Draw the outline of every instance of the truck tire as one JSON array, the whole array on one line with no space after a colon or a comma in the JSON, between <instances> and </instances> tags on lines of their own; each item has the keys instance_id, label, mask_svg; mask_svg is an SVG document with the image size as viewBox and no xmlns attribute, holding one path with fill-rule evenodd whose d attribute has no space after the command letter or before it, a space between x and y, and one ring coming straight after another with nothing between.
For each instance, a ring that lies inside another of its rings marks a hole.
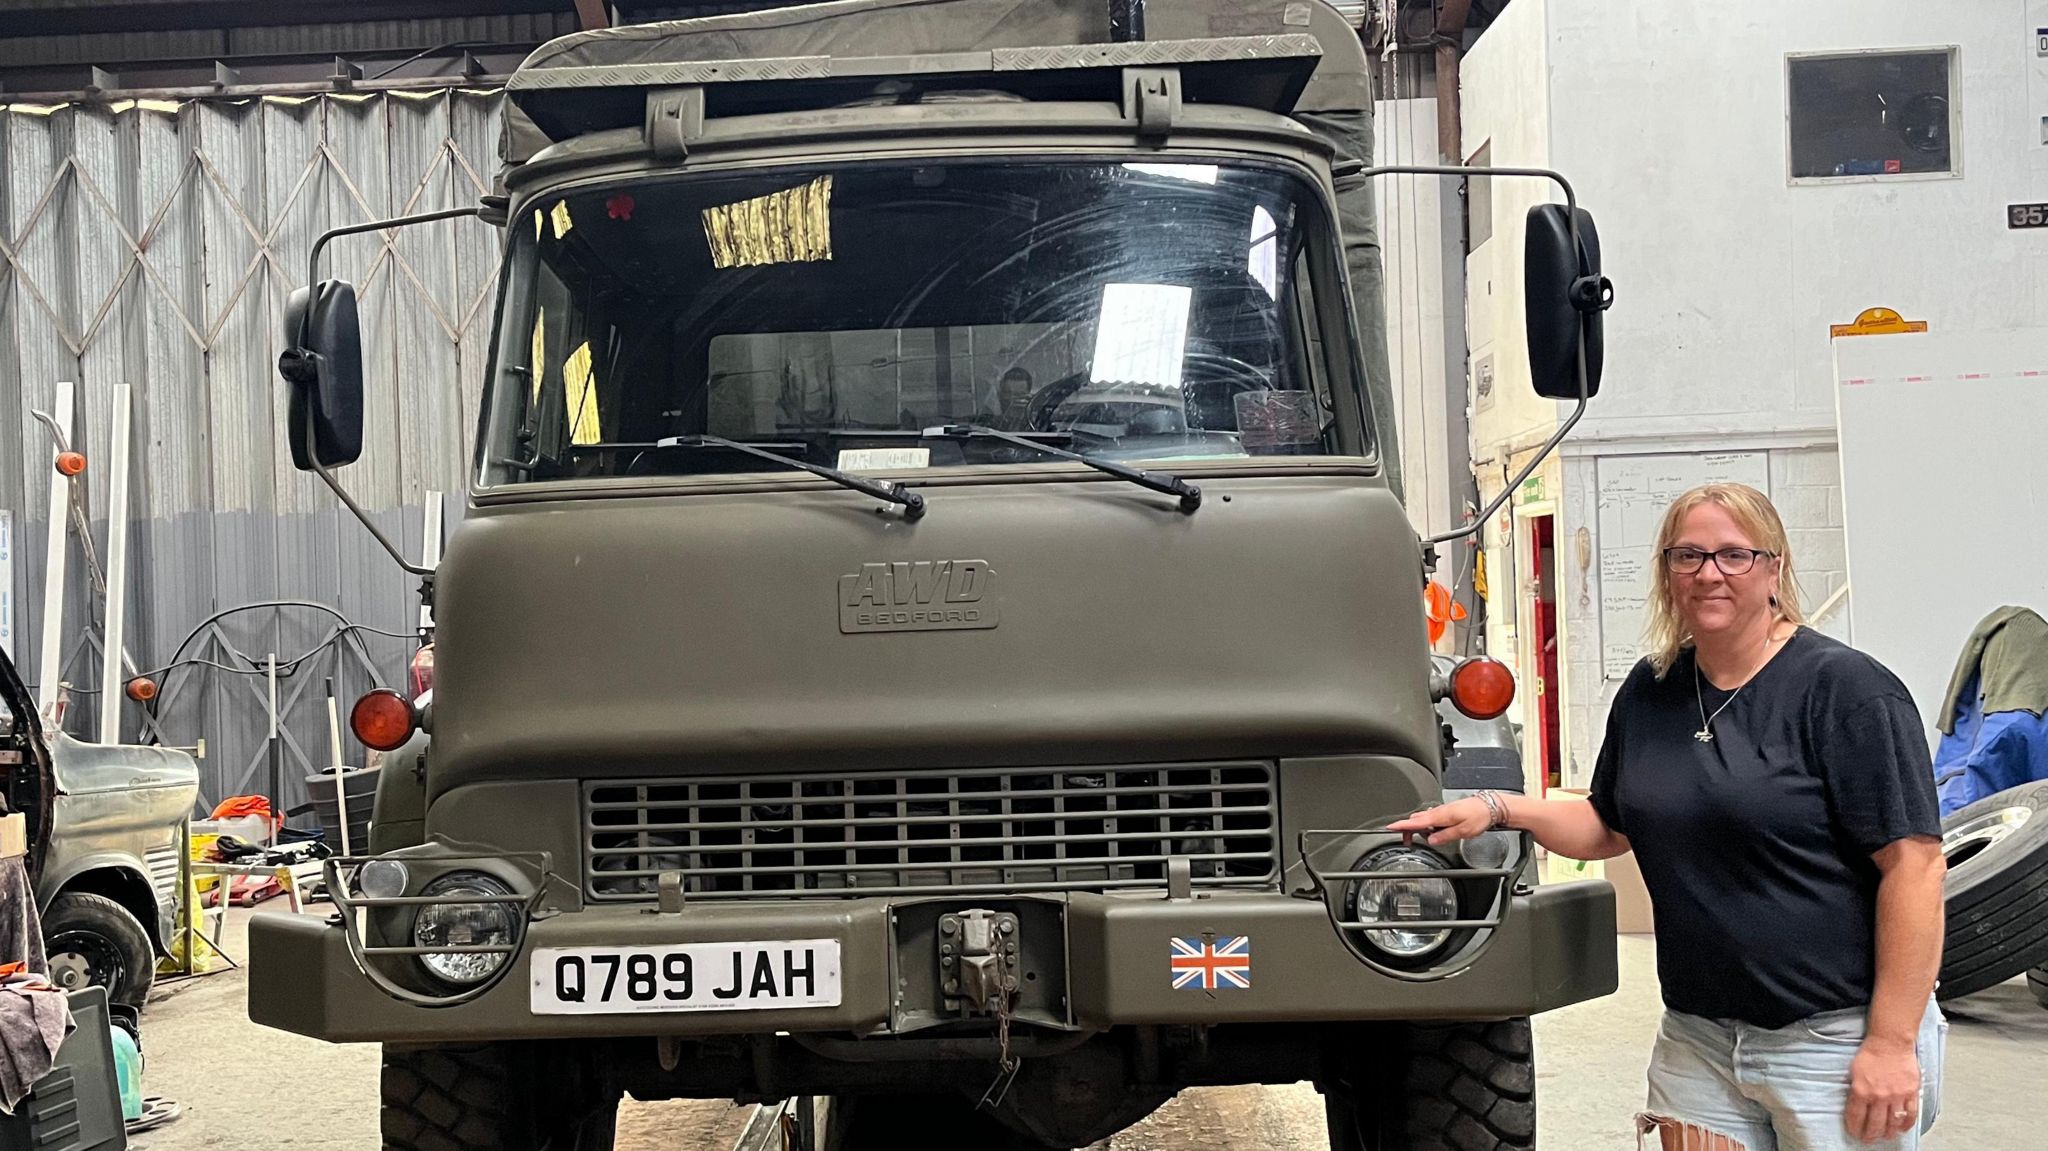
<instances>
[{"instance_id":1,"label":"truck tire","mask_svg":"<svg viewBox=\"0 0 2048 1151\"><path fill-rule=\"evenodd\" d=\"M69 890L56 896L43 914L43 932L53 983L67 990L90 986L105 986L110 1002L142 1008L154 980L157 956L146 930L126 908L103 895Z\"/></svg>"},{"instance_id":2,"label":"truck tire","mask_svg":"<svg viewBox=\"0 0 2048 1151\"><path fill-rule=\"evenodd\" d=\"M1950 866L1945 885L1946 938L1938 994L1942 1000L1959 998L2015 978L2030 969L2048 963L2048 780L2004 791L1963 807L1943 821L1943 850Z\"/></svg>"},{"instance_id":3,"label":"truck tire","mask_svg":"<svg viewBox=\"0 0 2048 1151\"><path fill-rule=\"evenodd\" d=\"M2032 969L2026 974L2030 992L2041 1006L2048 1009L2048 967Z\"/></svg>"},{"instance_id":4,"label":"truck tire","mask_svg":"<svg viewBox=\"0 0 2048 1151\"><path fill-rule=\"evenodd\" d=\"M1502 1022L1443 1025L1407 1024L1349 1030L1335 1059L1338 1068L1324 1088L1331 1151L1528 1151L1535 1146L1535 1073L1532 1029L1527 1017Z\"/></svg>"},{"instance_id":5,"label":"truck tire","mask_svg":"<svg viewBox=\"0 0 2048 1151\"><path fill-rule=\"evenodd\" d=\"M513 1044L487 1044L474 1047L384 1048L381 1082L380 1126L384 1151L611 1151L614 1145L618 1100L579 1085L576 1076L555 1077L539 1073L532 1053Z\"/></svg>"}]
</instances>

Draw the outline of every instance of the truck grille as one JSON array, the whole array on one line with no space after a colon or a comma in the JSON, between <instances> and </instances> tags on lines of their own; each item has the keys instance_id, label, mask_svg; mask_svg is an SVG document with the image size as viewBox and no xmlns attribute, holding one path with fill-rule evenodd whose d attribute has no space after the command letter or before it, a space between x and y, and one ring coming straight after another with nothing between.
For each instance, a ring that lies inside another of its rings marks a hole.
<instances>
[{"instance_id":1,"label":"truck grille","mask_svg":"<svg viewBox=\"0 0 2048 1151\"><path fill-rule=\"evenodd\" d=\"M760 898L995 890L1011 892L1164 887L1168 858L1187 857L1195 886L1270 886L1277 878L1277 813L1271 767L1252 762L1152 767L969 770L841 776L818 775L587 782L583 788L586 892L595 900L652 900L662 872L679 872L689 896Z\"/></svg>"}]
</instances>

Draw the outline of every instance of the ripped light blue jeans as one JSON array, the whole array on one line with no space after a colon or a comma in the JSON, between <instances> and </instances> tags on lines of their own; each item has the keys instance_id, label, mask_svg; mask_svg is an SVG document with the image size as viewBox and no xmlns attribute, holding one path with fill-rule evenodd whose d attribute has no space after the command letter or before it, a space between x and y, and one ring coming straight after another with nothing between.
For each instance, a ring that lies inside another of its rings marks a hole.
<instances>
[{"instance_id":1,"label":"ripped light blue jeans","mask_svg":"<svg viewBox=\"0 0 2048 1151\"><path fill-rule=\"evenodd\" d=\"M1646 1119L1672 1120L1737 1141L1745 1151L1915 1151L1938 1114L1947 1022L1931 999L1915 1042L1922 1083L1919 1129L1894 1139L1869 1144L1850 1137L1845 1126L1850 1067L1866 1033L1867 1010L1861 1007L1815 1015L1782 1029L1768 1030L1739 1022L1710 1020L1667 1011L1652 1055ZM1714 1145L1693 1135L1701 1149Z\"/></svg>"}]
</instances>

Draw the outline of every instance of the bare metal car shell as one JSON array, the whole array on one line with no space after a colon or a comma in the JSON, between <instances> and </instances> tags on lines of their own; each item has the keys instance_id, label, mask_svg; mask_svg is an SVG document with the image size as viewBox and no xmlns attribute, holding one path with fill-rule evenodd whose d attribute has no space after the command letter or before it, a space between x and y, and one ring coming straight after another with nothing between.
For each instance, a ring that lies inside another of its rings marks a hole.
<instances>
[{"instance_id":1,"label":"bare metal car shell","mask_svg":"<svg viewBox=\"0 0 2048 1151\"><path fill-rule=\"evenodd\" d=\"M92 744L47 729L6 653L0 653L0 697L11 716L13 762L7 790L9 805L29 815L29 862L38 910L47 914L59 897L78 892L110 900L136 921L151 953L127 956L128 961L150 967L167 951L175 930L182 828L198 797L198 773L195 758L182 750L153 746Z\"/></svg>"},{"instance_id":2,"label":"bare metal car shell","mask_svg":"<svg viewBox=\"0 0 2048 1151\"><path fill-rule=\"evenodd\" d=\"M197 762L185 751L155 746L90 744L60 732L48 739L55 785L52 828L36 886L39 905L45 907L63 891L74 888L108 894L138 918L158 948L165 949L174 931L178 892L180 829L198 797ZM117 895L104 890L111 885L122 893Z\"/></svg>"}]
</instances>

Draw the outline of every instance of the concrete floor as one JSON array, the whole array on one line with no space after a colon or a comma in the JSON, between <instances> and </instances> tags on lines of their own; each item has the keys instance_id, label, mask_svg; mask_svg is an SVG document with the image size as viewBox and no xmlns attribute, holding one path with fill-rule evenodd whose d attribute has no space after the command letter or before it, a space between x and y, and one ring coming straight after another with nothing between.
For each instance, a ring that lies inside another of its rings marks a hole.
<instances>
[{"instance_id":1,"label":"concrete floor","mask_svg":"<svg viewBox=\"0 0 2048 1151\"><path fill-rule=\"evenodd\" d=\"M336 1047L256 1027L245 1018L245 975L229 972L161 985L144 1020L147 1094L171 1096L185 1107L182 1120L131 1144L140 1151L269 1151L363 1151L377 1147L376 1049L369 1047ZM1539 1144L1549 1151L1635 1151L1630 1119L1641 1104L1644 1073L1659 1009L1652 942L1645 936L1621 940L1622 986L1617 996L1548 1014L1537 1022L1539 1061ZM2037 1151L2048 1143L2040 1108L2048 1082L2048 1011L2037 1006L2021 980L1950 1005L1952 1024L1942 1119L1925 1145L1931 1151ZM1308 1151L1325 1147L1321 1100L1306 1084L1285 1088L1204 1089L1190 1092L1106 1145L1106 1151ZM628 1103L622 1114L619 1151L725 1151L744 1123L748 1111L720 1103ZM231 914L226 946L239 959L249 913Z\"/></svg>"}]
</instances>

